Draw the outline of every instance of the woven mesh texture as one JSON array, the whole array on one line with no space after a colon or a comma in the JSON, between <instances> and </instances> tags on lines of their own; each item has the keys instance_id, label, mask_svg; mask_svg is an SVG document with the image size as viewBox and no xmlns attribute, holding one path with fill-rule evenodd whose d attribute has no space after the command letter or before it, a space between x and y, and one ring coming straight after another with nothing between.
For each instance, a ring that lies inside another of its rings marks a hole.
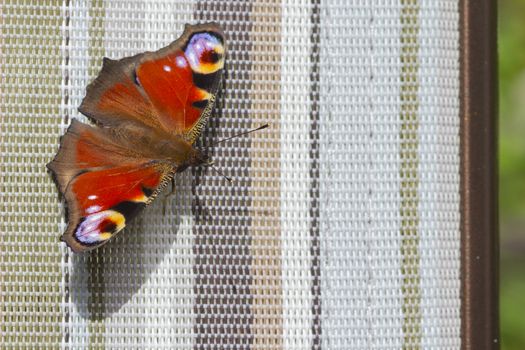
<instances>
[{"instance_id":1,"label":"woven mesh texture","mask_svg":"<svg viewBox=\"0 0 525 350\"><path fill-rule=\"evenodd\" d=\"M0 226L0 348L141 349L460 349L459 121L459 16L457 0L367 0L144 1L65 0L27 1L4 0L0 6L0 145L1 149ZM180 35L185 23L219 21L228 39L226 74L214 113L198 143L200 147L267 122L270 128L213 146L210 151L217 166L234 179L232 184L206 169L196 168L176 176L174 196L161 196L110 243L90 254L73 254L58 240L66 225L56 187L45 167L57 150L59 138L73 119L88 120L77 111L88 83L99 73L103 57L119 58L165 46Z\"/></svg>"}]
</instances>

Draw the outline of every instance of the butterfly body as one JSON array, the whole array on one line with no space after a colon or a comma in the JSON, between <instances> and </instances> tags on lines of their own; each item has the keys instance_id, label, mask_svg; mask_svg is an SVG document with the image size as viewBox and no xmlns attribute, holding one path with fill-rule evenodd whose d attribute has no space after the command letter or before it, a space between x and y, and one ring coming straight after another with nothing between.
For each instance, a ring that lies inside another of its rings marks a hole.
<instances>
[{"instance_id":1,"label":"butterfly body","mask_svg":"<svg viewBox=\"0 0 525 350\"><path fill-rule=\"evenodd\" d=\"M110 140L128 150L137 158L152 159L171 166L176 169L183 167L194 166L202 164L206 162L207 158L199 149L195 148L191 142L180 136L167 133L160 130L155 130L150 128L146 128L139 124L133 123L126 123L114 128L107 128L103 129Z\"/></svg>"},{"instance_id":2,"label":"butterfly body","mask_svg":"<svg viewBox=\"0 0 525 350\"><path fill-rule=\"evenodd\" d=\"M61 140L60 148L54 159L48 165L66 202L68 226L62 238L74 251L81 252L93 249L105 243L119 231L159 194L174 175L190 166L208 163L208 156L193 146L211 112L219 85L224 63L225 48L224 37L217 24L210 23L187 27L180 38L168 46L155 52L148 52L119 60L104 59L102 69L98 76L88 87L79 111L94 120L97 126L91 126L74 120Z\"/></svg>"}]
</instances>

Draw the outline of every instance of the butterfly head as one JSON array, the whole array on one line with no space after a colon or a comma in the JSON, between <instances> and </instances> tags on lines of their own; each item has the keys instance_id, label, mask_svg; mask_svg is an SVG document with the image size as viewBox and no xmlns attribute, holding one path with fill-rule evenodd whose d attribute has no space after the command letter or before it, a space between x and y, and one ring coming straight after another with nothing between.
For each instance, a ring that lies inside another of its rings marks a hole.
<instances>
[{"instance_id":1,"label":"butterfly head","mask_svg":"<svg viewBox=\"0 0 525 350\"><path fill-rule=\"evenodd\" d=\"M213 163L209 155L201 150L194 148L188 160L188 166L190 166L209 165Z\"/></svg>"}]
</instances>

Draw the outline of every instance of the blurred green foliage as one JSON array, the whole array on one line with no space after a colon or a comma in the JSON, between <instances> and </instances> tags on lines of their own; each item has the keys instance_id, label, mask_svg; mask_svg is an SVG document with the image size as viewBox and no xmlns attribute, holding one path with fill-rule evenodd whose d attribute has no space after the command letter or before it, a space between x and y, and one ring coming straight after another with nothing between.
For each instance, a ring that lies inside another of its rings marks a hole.
<instances>
[{"instance_id":1,"label":"blurred green foliage","mask_svg":"<svg viewBox=\"0 0 525 350\"><path fill-rule=\"evenodd\" d=\"M500 302L502 350L525 350L525 278L524 280L525 265L522 259L516 260L508 258L503 260L502 269L500 295Z\"/></svg>"},{"instance_id":2,"label":"blurred green foliage","mask_svg":"<svg viewBox=\"0 0 525 350\"><path fill-rule=\"evenodd\" d=\"M525 225L525 0L499 0L499 92L500 96L499 153L501 244L501 264L500 309L502 350L525 350L525 235L523 234Z\"/></svg>"},{"instance_id":3,"label":"blurred green foliage","mask_svg":"<svg viewBox=\"0 0 525 350\"><path fill-rule=\"evenodd\" d=\"M525 216L525 0L500 0L499 25L499 60L500 104L500 133L499 137L500 147L500 204L502 219Z\"/></svg>"}]
</instances>

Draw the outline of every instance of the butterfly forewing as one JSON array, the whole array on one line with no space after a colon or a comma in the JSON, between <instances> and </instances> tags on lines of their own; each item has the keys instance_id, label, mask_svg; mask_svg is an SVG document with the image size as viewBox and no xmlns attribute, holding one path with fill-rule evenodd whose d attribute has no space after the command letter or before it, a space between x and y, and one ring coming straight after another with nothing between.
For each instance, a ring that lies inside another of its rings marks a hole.
<instances>
[{"instance_id":1,"label":"butterfly forewing","mask_svg":"<svg viewBox=\"0 0 525 350\"><path fill-rule=\"evenodd\" d=\"M187 26L181 37L167 47L154 52L145 53L116 61L105 59L102 70L96 80L88 86L86 96L78 110L100 123L109 126L128 121L137 121L154 128L161 128L170 133L179 135L192 144L198 136L210 113L221 79L226 51L223 33L217 24L211 23L201 25Z\"/></svg>"}]
</instances>

